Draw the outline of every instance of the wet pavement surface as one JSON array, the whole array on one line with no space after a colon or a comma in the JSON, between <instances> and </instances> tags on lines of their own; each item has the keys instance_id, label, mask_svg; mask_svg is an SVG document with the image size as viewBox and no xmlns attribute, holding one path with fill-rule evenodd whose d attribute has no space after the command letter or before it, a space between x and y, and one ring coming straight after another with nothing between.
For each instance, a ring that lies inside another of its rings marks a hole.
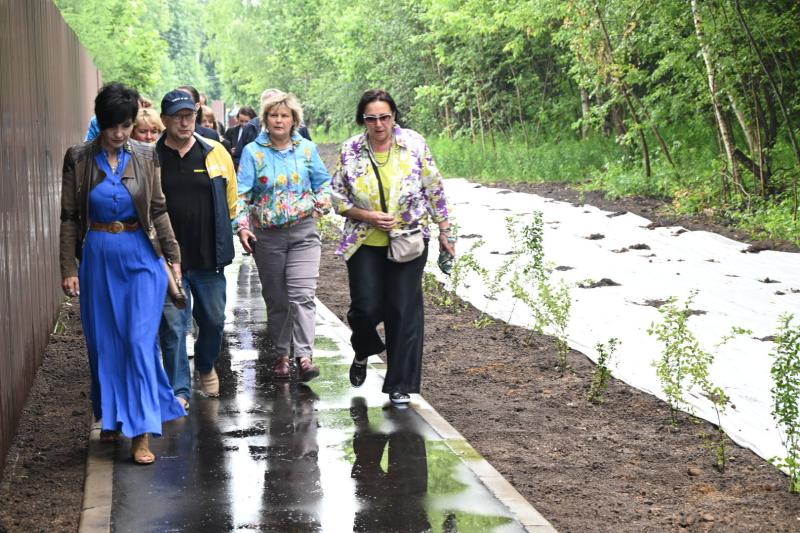
<instances>
[{"instance_id":1,"label":"wet pavement surface","mask_svg":"<svg viewBox=\"0 0 800 533\"><path fill-rule=\"evenodd\" d=\"M481 464L488 466L454 430L436 429L428 422L438 416L421 397L413 395L411 408L393 407L381 390L381 365L371 365L366 383L360 389L351 388L347 375L352 355L348 343L349 330L323 305L318 310L315 361L322 375L308 384L273 380L270 346L266 336L266 314L253 258L240 256L226 272L229 284L225 344L217 367L221 382L221 397L208 399L195 390L188 417L165 424L163 436L150 442L158 459L155 465L144 467L132 464L127 440L117 445L114 453L111 525L112 531L267 531L294 532L337 531L402 532L433 531L450 532L525 531L532 523L523 523L478 477Z\"/></svg>"}]
</instances>

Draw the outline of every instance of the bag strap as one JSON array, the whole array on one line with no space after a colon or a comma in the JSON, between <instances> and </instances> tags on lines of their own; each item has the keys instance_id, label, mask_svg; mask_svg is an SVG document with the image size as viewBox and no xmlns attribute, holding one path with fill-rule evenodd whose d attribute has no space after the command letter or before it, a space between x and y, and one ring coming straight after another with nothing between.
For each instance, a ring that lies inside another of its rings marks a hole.
<instances>
[{"instance_id":1,"label":"bag strap","mask_svg":"<svg viewBox=\"0 0 800 533\"><path fill-rule=\"evenodd\" d=\"M380 201L383 212L388 213L388 210L386 204L383 186L378 167L371 153L369 155L369 159L373 169L378 182L379 187Z\"/></svg>"}]
</instances>

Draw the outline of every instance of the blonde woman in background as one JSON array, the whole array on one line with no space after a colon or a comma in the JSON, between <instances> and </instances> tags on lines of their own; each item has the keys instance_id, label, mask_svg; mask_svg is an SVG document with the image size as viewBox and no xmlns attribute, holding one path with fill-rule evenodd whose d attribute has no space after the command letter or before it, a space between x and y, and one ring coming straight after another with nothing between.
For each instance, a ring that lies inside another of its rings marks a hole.
<instances>
[{"instance_id":1,"label":"blonde woman in background","mask_svg":"<svg viewBox=\"0 0 800 533\"><path fill-rule=\"evenodd\" d=\"M151 108L140 108L137 114L133 130L131 134L131 138L138 141L150 144L155 143L158 138L164 130L164 126L157 112Z\"/></svg>"}]
</instances>

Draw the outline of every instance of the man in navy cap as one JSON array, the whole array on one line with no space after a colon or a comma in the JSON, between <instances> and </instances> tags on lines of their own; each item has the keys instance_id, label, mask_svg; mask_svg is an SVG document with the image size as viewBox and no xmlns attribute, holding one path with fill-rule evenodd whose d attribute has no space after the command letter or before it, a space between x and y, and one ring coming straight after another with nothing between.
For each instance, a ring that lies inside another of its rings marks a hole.
<instances>
[{"instance_id":1,"label":"man in navy cap","mask_svg":"<svg viewBox=\"0 0 800 533\"><path fill-rule=\"evenodd\" d=\"M195 127L195 131L205 138L217 141L221 141L219 134L216 130L210 128L204 127L201 123L202 118L199 112L196 117ZM188 85L177 87L178 90L186 92L191 96L195 106L195 111L199 111L201 106L200 94L195 87Z\"/></svg>"},{"instance_id":2,"label":"man in navy cap","mask_svg":"<svg viewBox=\"0 0 800 533\"><path fill-rule=\"evenodd\" d=\"M177 309L167 296L159 334L165 367L175 394L187 407L191 392L191 380L186 344L186 332L193 316L198 326L194 348L195 367L199 374L201 389L207 396L219 396L219 383L214 364L221 349L227 289L223 268L232 262L234 254L231 220L235 218L237 207L237 181L232 160L227 150L218 142L204 137L195 132L196 107L193 98L184 90L173 90L165 95L161 102L161 118L166 130L155 145L162 171L162 185L171 222L182 253L183 286L189 302L185 309Z\"/></svg>"}]
</instances>

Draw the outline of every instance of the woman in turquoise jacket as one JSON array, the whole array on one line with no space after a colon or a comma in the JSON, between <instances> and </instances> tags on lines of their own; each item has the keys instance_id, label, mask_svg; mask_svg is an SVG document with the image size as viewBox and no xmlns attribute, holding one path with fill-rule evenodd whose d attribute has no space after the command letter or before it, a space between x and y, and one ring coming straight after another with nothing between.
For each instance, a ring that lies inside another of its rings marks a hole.
<instances>
[{"instance_id":1,"label":"woman in turquoise jacket","mask_svg":"<svg viewBox=\"0 0 800 533\"><path fill-rule=\"evenodd\" d=\"M261 118L266 129L251 143L246 146L241 157L238 178L240 212L234 226L245 251L252 252L258 269L267 310L269 334L275 350L275 378L287 380L290 376L290 358L293 351L299 379L305 383L320 374L312 360L315 331L315 293L319 269L321 246L316 219L329 211L331 203L330 176L319 155L316 145L298 134L297 129L303 118L302 110L295 96L278 91L263 102Z\"/></svg>"}]
</instances>

